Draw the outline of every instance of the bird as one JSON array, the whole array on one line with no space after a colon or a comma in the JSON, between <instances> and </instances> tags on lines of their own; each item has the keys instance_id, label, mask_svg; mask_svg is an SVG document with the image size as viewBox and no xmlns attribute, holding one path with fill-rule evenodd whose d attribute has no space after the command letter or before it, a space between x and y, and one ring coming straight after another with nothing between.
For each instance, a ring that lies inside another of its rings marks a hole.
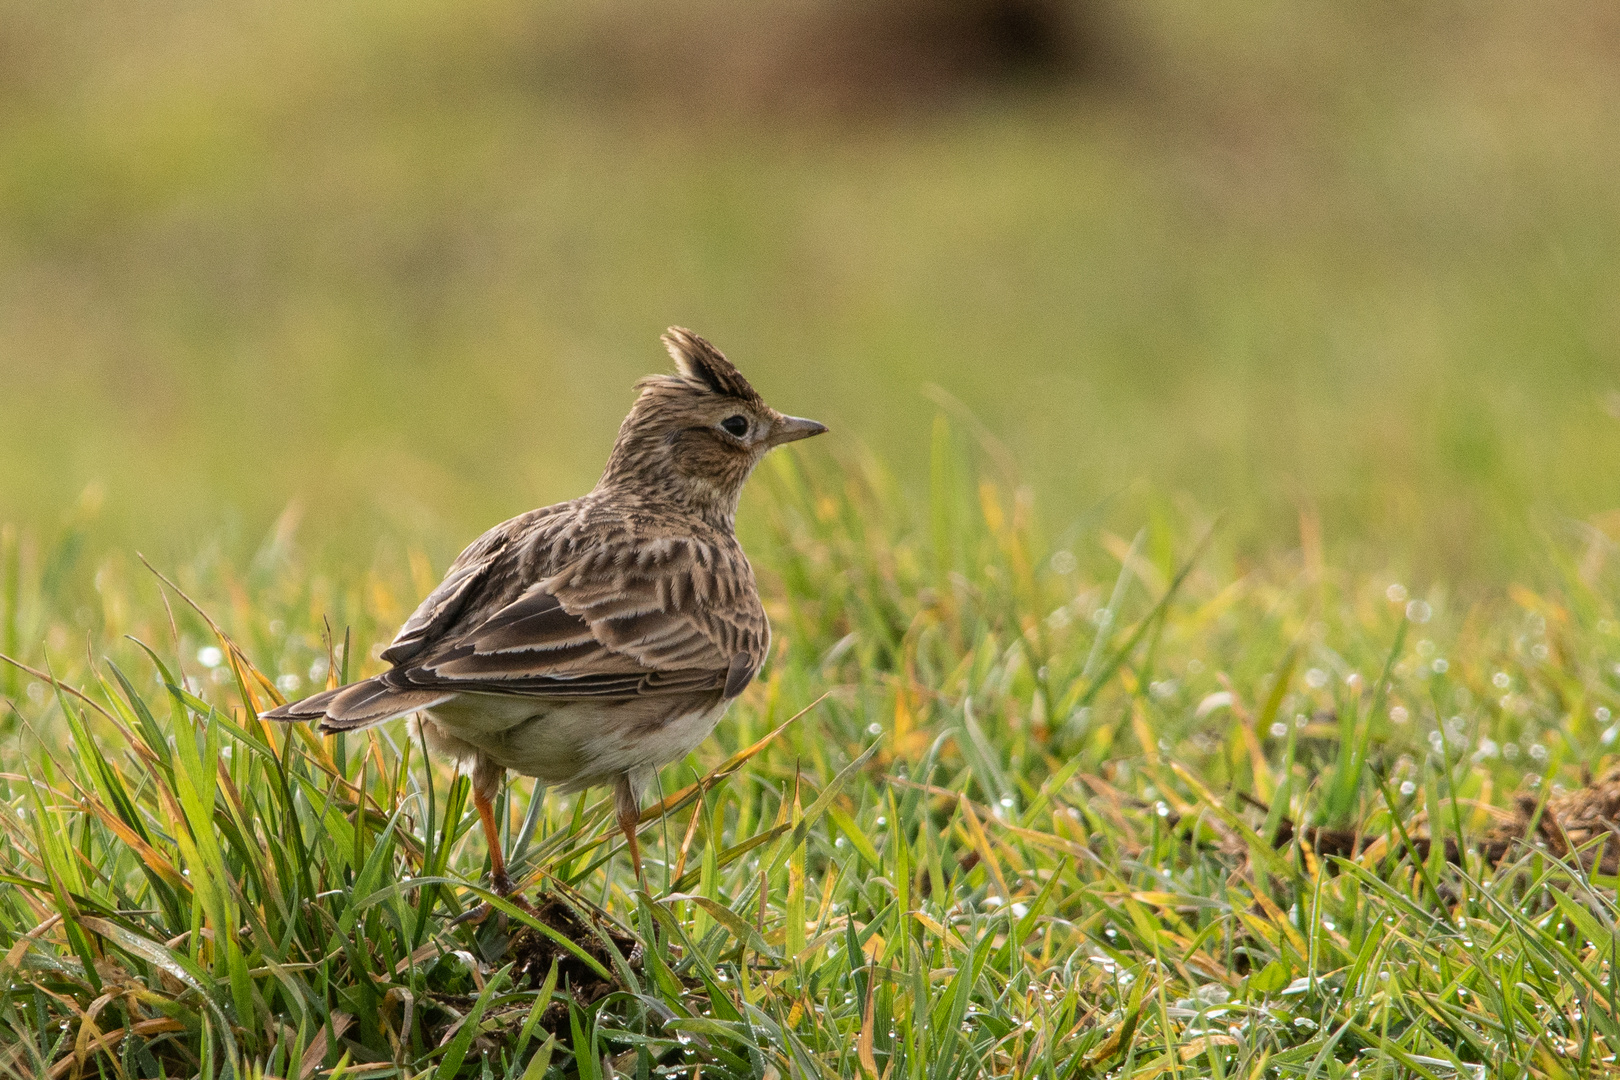
<instances>
[{"instance_id":1,"label":"bird","mask_svg":"<svg viewBox=\"0 0 1620 1080\"><path fill-rule=\"evenodd\" d=\"M492 892L505 898L513 891L492 807L509 770L566 793L609 784L637 878L645 886L638 840L641 794L661 766L684 757L705 739L764 664L772 636L751 566L735 534L735 518L743 485L765 454L775 447L824 433L827 425L773 410L720 350L690 330L671 326L662 338L677 372L643 377L596 486L584 496L521 514L490 529L466 547L380 655L388 671L262 712L268 721L311 721L322 734L358 731L403 716L429 749L452 756L471 776L471 792L489 847Z\"/></svg>"}]
</instances>

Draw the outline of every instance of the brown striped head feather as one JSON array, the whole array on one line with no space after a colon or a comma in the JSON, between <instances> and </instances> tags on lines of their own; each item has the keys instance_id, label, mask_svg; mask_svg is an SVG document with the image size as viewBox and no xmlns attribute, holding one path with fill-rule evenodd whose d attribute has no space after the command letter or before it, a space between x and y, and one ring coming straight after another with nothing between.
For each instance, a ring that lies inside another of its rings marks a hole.
<instances>
[{"instance_id":1,"label":"brown striped head feather","mask_svg":"<svg viewBox=\"0 0 1620 1080\"><path fill-rule=\"evenodd\" d=\"M661 339L681 374L687 382L718 395L733 397L743 401L762 406L764 402L749 383L721 352L705 339L682 327L670 327Z\"/></svg>"},{"instance_id":2,"label":"brown striped head feather","mask_svg":"<svg viewBox=\"0 0 1620 1080\"><path fill-rule=\"evenodd\" d=\"M637 385L639 395L622 426L598 488L630 492L647 501L663 503L729 526L744 482L765 453L772 447L826 431L820 423L784 415L770 407L719 349L690 331L674 326L662 338L680 374L645 377Z\"/></svg>"}]
</instances>

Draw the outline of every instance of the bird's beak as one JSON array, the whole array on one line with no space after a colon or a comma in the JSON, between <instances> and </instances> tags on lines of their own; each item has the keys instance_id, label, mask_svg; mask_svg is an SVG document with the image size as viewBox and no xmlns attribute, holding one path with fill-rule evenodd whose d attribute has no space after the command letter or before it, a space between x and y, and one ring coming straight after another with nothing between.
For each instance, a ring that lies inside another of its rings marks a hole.
<instances>
[{"instance_id":1,"label":"bird's beak","mask_svg":"<svg viewBox=\"0 0 1620 1080\"><path fill-rule=\"evenodd\" d=\"M766 440L769 446L773 447L825 433L828 429L826 425L813 420L795 417L783 416L774 423Z\"/></svg>"}]
</instances>

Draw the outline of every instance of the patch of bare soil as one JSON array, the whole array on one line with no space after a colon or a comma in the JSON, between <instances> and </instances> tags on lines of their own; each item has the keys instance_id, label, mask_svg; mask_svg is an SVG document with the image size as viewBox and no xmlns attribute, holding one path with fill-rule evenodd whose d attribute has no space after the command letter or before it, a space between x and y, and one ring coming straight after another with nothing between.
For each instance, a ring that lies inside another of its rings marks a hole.
<instances>
[{"instance_id":1,"label":"patch of bare soil","mask_svg":"<svg viewBox=\"0 0 1620 1080\"><path fill-rule=\"evenodd\" d=\"M1579 789L1552 794L1544 804L1531 793L1518 794L1512 810L1471 842L1490 865L1497 866L1518 854L1526 843L1539 843L1559 859L1576 858L1587 871L1611 876L1620 871L1620 766L1596 779L1589 777ZM1269 840L1273 848L1281 850L1298 839L1318 857L1354 858L1386 840L1385 836L1327 827L1307 826L1302 829L1285 816ZM1093 810L1118 817L1120 809L1147 810L1148 804L1118 789L1099 777L1086 775L1079 778L1099 796L1091 802ZM1206 817L1203 821L1220 836L1215 846L1236 860L1246 860L1250 839ZM1409 827L1410 850L1404 853L1419 861L1428 860L1433 840L1418 827ZM1454 836L1442 839L1444 860L1460 866L1463 855ZM1241 792L1238 797L1262 813L1270 813L1267 804ZM1165 821L1172 829L1180 823L1180 815L1171 811ZM975 855L963 858L964 869L971 868ZM1118 821L1129 836L1130 824L1121 816ZM1402 844L1394 839L1391 849L1399 854Z\"/></svg>"},{"instance_id":2,"label":"patch of bare soil","mask_svg":"<svg viewBox=\"0 0 1620 1080\"><path fill-rule=\"evenodd\" d=\"M1519 796L1514 821L1499 826L1487 840L1487 844L1505 841L1504 847L1510 849L1513 842L1527 838L1532 828L1553 854L1561 858L1576 857L1588 871L1611 875L1620 870L1620 767L1573 791L1553 795L1537 817L1537 799L1528 795ZM1600 837L1607 842L1597 844Z\"/></svg>"},{"instance_id":3,"label":"patch of bare soil","mask_svg":"<svg viewBox=\"0 0 1620 1080\"><path fill-rule=\"evenodd\" d=\"M1551 796L1543 806L1535 796L1523 792L1516 799L1512 816L1493 825L1473 845L1492 866L1498 865L1512 857L1522 844L1539 840L1559 859L1576 858L1586 870L1612 876L1620 869L1620 767L1597 779L1590 779L1580 788ZM1381 838L1338 829L1306 827L1302 838L1317 855L1352 858ZM1285 818L1273 839L1273 847L1284 848L1295 838L1296 826ZM1412 856L1426 861L1431 851L1431 838L1422 835L1411 837ZM1461 864L1461 855L1455 838L1444 839L1444 859L1454 864Z\"/></svg>"}]
</instances>

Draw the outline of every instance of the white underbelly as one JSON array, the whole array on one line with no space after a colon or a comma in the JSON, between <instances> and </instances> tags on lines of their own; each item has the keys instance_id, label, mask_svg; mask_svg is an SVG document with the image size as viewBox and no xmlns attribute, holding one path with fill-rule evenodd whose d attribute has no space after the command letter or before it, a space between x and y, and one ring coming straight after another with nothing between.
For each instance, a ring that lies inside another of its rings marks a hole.
<instances>
[{"instance_id":1,"label":"white underbelly","mask_svg":"<svg viewBox=\"0 0 1620 1080\"><path fill-rule=\"evenodd\" d=\"M433 749L467 760L481 753L503 767L568 791L609 782L628 772L639 787L659 768L690 753L714 728L729 702L721 701L708 708L670 717L657 724L644 722L645 701L621 704L583 699L551 703L530 698L464 694L417 715L425 724L413 719L413 734L420 729Z\"/></svg>"}]
</instances>

